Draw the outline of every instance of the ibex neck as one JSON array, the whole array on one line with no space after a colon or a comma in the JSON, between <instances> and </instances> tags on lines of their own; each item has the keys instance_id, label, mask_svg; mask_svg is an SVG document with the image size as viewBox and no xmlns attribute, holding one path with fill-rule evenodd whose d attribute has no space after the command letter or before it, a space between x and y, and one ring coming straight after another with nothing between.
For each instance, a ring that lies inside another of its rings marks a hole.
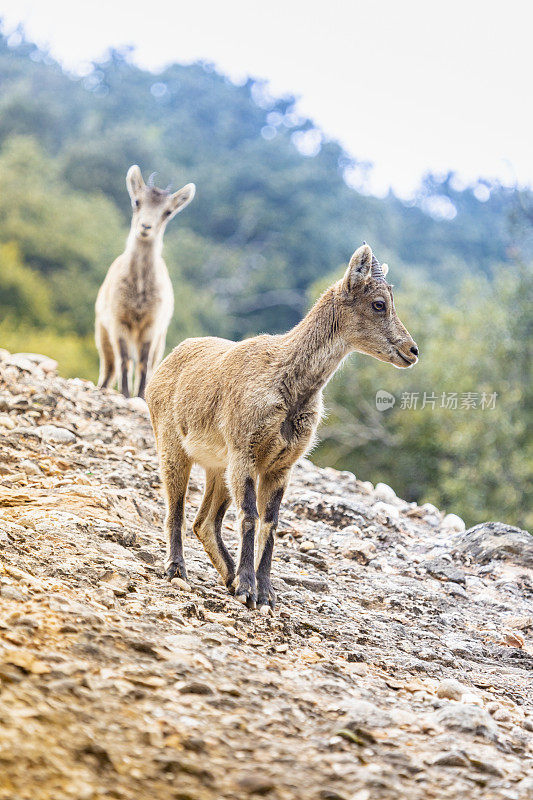
<instances>
[{"instance_id":1,"label":"ibex neck","mask_svg":"<svg viewBox=\"0 0 533 800\"><path fill-rule=\"evenodd\" d=\"M134 231L130 230L127 241L125 253L134 256L141 256L143 261L153 260L162 254L163 235L159 235L153 239L144 241L136 236Z\"/></svg>"},{"instance_id":2,"label":"ibex neck","mask_svg":"<svg viewBox=\"0 0 533 800\"><path fill-rule=\"evenodd\" d=\"M332 376L342 361L351 350L338 332L335 305L335 290L331 287L319 300L302 321L284 336L284 360L289 381L295 387L294 391L299 395L313 395L323 388Z\"/></svg>"}]
</instances>

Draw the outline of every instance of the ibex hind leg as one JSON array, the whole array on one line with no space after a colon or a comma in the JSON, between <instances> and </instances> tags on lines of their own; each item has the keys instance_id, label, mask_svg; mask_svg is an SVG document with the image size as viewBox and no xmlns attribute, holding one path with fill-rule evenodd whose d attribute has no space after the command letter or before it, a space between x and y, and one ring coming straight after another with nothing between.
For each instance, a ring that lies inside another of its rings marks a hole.
<instances>
[{"instance_id":1,"label":"ibex hind leg","mask_svg":"<svg viewBox=\"0 0 533 800\"><path fill-rule=\"evenodd\" d=\"M223 471L208 470L206 472L206 484L203 500L193 524L193 531L201 542L211 561L221 576L226 586L231 589L235 574L235 566L232 558L226 547L222 537L222 525L224 516L230 502L230 495L224 477Z\"/></svg>"},{"instance_id":2,"label":"ibex hind leg","mask_svg":"<svg viewBox=\"0 0 533 800\"><path fill-rule=\"evenodd\" d=\"M96 344L99 354L100 367L99 371L98 388L107 388L112 385L115 375L115 357L109 336L104 326L97 319L95 330L95 334Z\"/></svg>"},{"instance_id":3,"label":"ibex hind leg","mask_svg":"<svg viewBox=\"0 0 533 800\"><path fill-rule=\"evenodd\" d=\"M181 447L173 446L172 456L164 455L161 459L161 473L167 504L167 512L165 520L165 529L167 540L167 553L165 563L166 574L169 581L174 577L179 577L187 581L187 576L183 552L183 533L185 529L185 499L192 462Z\"/></svg>"}]
</instances>

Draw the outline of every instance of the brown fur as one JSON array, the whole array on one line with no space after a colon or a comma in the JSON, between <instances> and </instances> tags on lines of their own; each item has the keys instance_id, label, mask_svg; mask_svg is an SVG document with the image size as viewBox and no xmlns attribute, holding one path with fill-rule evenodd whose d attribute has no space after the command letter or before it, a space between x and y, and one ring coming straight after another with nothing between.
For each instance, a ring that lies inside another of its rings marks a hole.
<instances>
[{"instance_id":1,"label":"brown fur","mask_svg":"<svg viewBox=\"0 0 533 800\"><path fill-rule=\"evenodd\" d=\"M294 463L312 447L323 409L322 390L344 358L355 349L403 368L416 362L418 349L396 314L390 285L371 277L372 250L366 244L354 253L344 278L328 289L297 327L283 335L261 335L238 343L213 337L187 339L162 361L148 385L146 396L155 433L167 503L166 531L168 536L167 575L186 577L181 540L184 517L183 508L191 464L200 463L206 470L206 488L203 502L192 527L224 581L252 608L256 602L266 612L274 608L275 598L270 582L270 566L279 506ZM236 503L241 529L241 548L236 571L220 537L220 525L230 497ZM385 309L377 312L371 304L383 301Z\"/></svg>"},{"instance_id":2,"label":"brown fur","mask_svg":"<svg viewBox=\"0 0 533 800\"><path fill-rule=\"evenodd\" d=\"M127 183L133 209L131 228L125 251L113 262L99 291L96 303L95 337L100 359L99 387L105 388L117 380L120 389L127 397L133 388L132 383L134 362L139 366L136 382L138 394L143 397L146 380L160 360L164 351L167 330L174 308L173 290L165 263L161 255L164 230L169 220L193 199L195 191L194 184L188 184L174 194L144 184L139 167L133 165L128 172Z\"/></svg>"}]
</instances>

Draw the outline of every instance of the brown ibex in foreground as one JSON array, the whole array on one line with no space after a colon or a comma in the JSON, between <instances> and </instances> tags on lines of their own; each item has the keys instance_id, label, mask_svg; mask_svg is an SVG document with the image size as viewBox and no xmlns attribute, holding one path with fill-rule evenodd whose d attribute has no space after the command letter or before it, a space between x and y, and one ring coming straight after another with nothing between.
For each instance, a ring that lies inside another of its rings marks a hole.
<instances>
[{"instance_id":1,"label":"brown ibex in foreground","mask_svg":"<svg viewBox=\"0 0 533 800\"><path fill-rule=\"evenodd\" d=\"M164 351L167 330L174 308L173 290L166 265L161 255L164 231L169 220L192 201L195 193L195 184L188 184L173 194L153 186L151 178L145 185L139 166L133 165L128 171L126 181L133 208L131 227L125 250L112 264L99 291L96 302L95 336L100 358L99 388L107 388L116 378L120 389L127 398L132 390L133 364L137 365L136 383L139 396L143 397L147 378L160 360Z\"/></svg>"},{"instance_id":2,"label":"brown ibex in foreground","mask_svg":"<svg viewBox=\"0 0 533 800\"><path fill-rule=\"evenodd\" d=\"M385 282L386 265L381 266L366 243L353 254L344 277L326 291L303 320L285 335L260 335L238 343L213 337L187 339L165 358L148 383L146 395L156 438L167 504L166 531L168 537L167 576L187 579L182 546L185 497L192 463L199 463L206 471L205 494L192 528L227 586L251 608L257 603L262 613L272 612L276 598L269 579L279 507L294 463L312 446L322 413L322 390L345 357L352 351L362 352L399 367L411 367L418 359L418 348L396 314L391 287ZM222 539L220 528L231 498L237 507L241 539L237 568Z\"/></svg>"}]
</instances>

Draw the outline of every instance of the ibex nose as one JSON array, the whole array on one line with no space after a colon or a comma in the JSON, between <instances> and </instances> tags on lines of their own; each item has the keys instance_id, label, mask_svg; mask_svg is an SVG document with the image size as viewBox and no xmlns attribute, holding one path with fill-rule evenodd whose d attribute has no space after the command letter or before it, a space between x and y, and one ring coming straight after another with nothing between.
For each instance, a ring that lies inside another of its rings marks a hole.
<instances>
[{"instance_id":1,"label":"ibex nose","mask_svg":"<svg viewBox=\"0 0 533 800\"><path fill-rule=\"evenodd\" d=\"M414 355L417 356L419 355L419 351L417 346L415 345L410 348L410 352Z\"/></svg>"},{"instance_id":2,"label":"ibex nose","mask_svg":"<svg viewBox=\"0 0 533 800\"><path fill-rule=\"evenodd\" d=\"M147 224L142 223L142 225L143 229L147 230L151 229L152 226Z\"/></svg>"}]
</instances>

